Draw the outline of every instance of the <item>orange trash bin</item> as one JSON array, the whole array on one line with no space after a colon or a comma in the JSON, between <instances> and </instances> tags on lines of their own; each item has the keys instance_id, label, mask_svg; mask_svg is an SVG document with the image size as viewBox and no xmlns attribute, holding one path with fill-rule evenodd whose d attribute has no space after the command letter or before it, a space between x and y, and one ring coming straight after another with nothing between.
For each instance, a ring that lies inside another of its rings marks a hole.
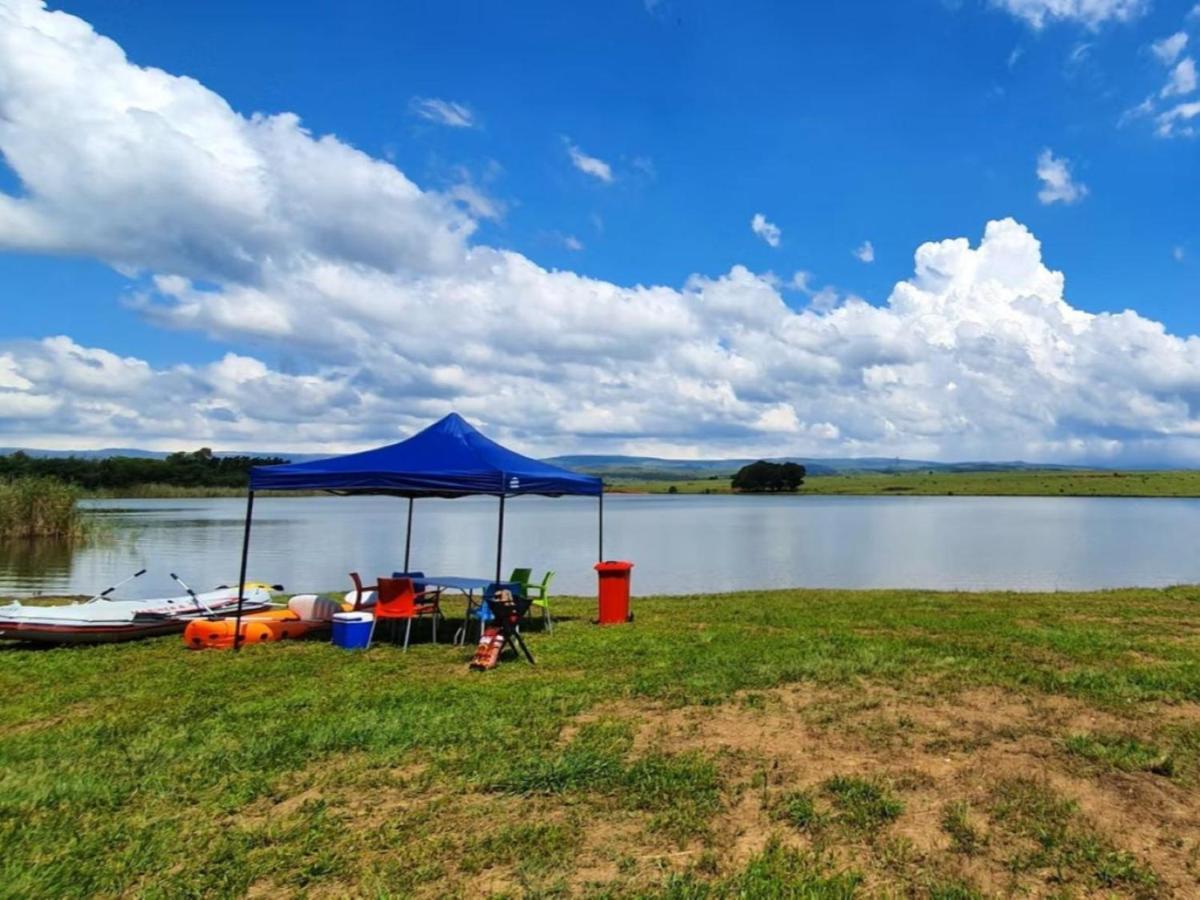
<instances>
[{"instance_id":1,"label":"orange trash bin","mask_svg":"<svg viewBox=\"0 0 1200 900\"><path fill-rule=\"evenodd\" d=\"M596 623L601 625L631 622L633 618L630 608L630 587L632 563L627 561L606 561L596 563L594 567L598 574L598 616Z\"/></svg>"}]
</instances>

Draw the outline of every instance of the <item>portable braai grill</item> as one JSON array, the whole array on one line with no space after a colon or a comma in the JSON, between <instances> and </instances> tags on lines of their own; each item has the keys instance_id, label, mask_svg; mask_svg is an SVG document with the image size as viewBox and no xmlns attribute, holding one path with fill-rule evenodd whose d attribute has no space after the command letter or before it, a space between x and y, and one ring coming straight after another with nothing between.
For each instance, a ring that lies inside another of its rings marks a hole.
<instances>
[{"instance_id":1,"label":"portable braai grill","mask_svg":"<svg viewBox=\"0 0 1200 900\"><path fill-rule=\"evenodd\" d=\"M518 629L520 621L527 612L530 605L529 598L520 593L514 594L508 590L499 590L483 597L483 602L492 614L491 623L484 630L469 668L477 670L489 670L495 668L505 647L512 646L520 650L532 666L536 663Z\"/></svg>"}]
</instances>

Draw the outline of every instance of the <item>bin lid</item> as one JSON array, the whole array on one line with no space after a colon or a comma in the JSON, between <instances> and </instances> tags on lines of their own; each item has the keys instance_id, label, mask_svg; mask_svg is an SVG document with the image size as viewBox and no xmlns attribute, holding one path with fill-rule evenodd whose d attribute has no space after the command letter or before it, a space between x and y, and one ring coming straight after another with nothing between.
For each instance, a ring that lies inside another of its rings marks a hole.
<instances>
[{"instance_id":1,"label":"bin lid","mask_svg":"<svg viewBox=\"0 0 1200 900\"><path fill-rule=\"evenodd\" d=\"M623 572L631 570L634 566L633 562L616 560L609 560L596 563L594 567L597 572Z\"/></svg>"},{"instance_id":2,"label":"bin lid","mask_svg":"<svg viewBox=\"0 0 1200 900\"><path fill-rule=\"evenodd\" d=\"M374 617L372 613L368 612L340 612L333 615L333 620L339 622L347 623L364 622L368 622L372 621Z\"/></svg>"}]
</instances>

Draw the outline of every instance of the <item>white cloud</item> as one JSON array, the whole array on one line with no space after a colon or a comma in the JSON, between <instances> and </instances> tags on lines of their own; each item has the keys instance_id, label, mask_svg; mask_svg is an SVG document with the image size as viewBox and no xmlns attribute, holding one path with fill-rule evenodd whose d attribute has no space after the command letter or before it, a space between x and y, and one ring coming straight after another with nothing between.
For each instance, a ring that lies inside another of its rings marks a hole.
<instances>
[{"instance_id":1,"label":"white cloud","mask_svg":"<svg viewBox=\"0 0 1200 900\"><path fill-rule=\"evenodd\" d=\"M1183 245L1177 245L1172 248L1172 257L1177 262L1182 262L1185 257L1185 251Z\"/></svg>"},{"instance_id":2,"label":"white cloud","mask_svg":"<svg viewBox=\"0 0 1200 900\"><path fill-rule=\"evenodd\" d=\"M394 166L370 157L331 136L314 138L293 114L241 116L198 82L127 63L122 49L71 15L45 12L38 3L23 0L0 5L0 150L25 187L21 195L0 194L0 247L35 252L59 252L97 257L116 266L215 279L257 277L267 263L284 267L315 256L349 265L403 266L426 272L443 270L459 258L475 224L444 196L420 189Z\"/></svg>"},{"instance_id":3,"label":"white cloud","mask_svg":"<svg viewBox=\"0 0 1200 900\"><path fill-rule=\"evenodd\" d=\"M1196 135L1196 127L1190 123L1200 114L1200 100L1191 102L1181 103L1160 113L1156 118L1156 133L1161 137L1171 137L1178 136L1191 137Z\"/></svg>"},{"instance_id":4,"label":"white cloud","mask_svg":"<svg viewBox=\"0 0 1200 900\"><path fill-rule=\"evenodd\" d=\"M812 273L804 270L797 270L787 284L789 289L798 291L807 294L811 294L814 290L811 286Z\"/></svg>"},{"instance_id":5,"label":"white cloud","mask_svg":"<svg viewBox=\"0 0 1200 900\"><path fill-rule=\"evenodd\" d=\"M777 279L736 266L720 276L694 275L681 286L626 286L542 267L520 254L469 242L473 214L331 137L310 136L292 117L244 117L195 82L134 65L77 19L27 4L0 7L0 148L22 184L18 195L0 195L0 239L6 246L91 256L154 274L137 306L152 321L261 347L260 358L231 353L207 364L159 366L60 336L0 345L0 431L8 444L197 446L337 450L395 439L453 408L520 448L544 453L580 449L725 455L795 453L983 458L1200 460L1200 338L1176 336L1134 312L1091 314L1066 301L1063 275L1045 267L1037 238L1012 219L990 222L976 246L962 237L921 245L912 272L880 306L822 291L802 310L785 303ZM213 177L211 197L187 187L196 169ZM283 356L299 362L279 372L263 360Z\"/></svg>"},{"instance_id":6,"label":"white cloud","mask_svg":"<svg viewBox=\"0 0 1200 900\"><path fill-rule=\"evenodd\" d=\"M466 104L434 98L413 97L410 103L410 110L419 117L438 124L456 128L477 128L478 122L474 112Z\"/></svg>"},{"instance_id":7,"label":"white cloud","mask_svg":"<svg viewBox=\"0 0 1200 900\"><path fill-rule=\"evenodd\" d=\"M1172 70L1167 83L1160 92L1162 97L1168 97L1185 95L1194 91L1197 86L1197 73L1194 60L1190 57L1186 57L1177 64Z\"/></svg>"},{"instance_id":8,"label":"white cloud","mask_svg":"<svg viewBox=\"0 0 1200 900\"><path fill-rule=\"evenodd\" d=\"M488 219L497 221L503 218L507 210L505 204L486 193L468 179L459 182L445 191L445 196L463 205L468 212L477 219Z\"/></svg>"},{"instance_id":9,"label":"white cloud","mask_svg":"<svg viewBox=\"0 0 1200 900\"><path fill-rule=\"evenodd\" d=\"M1074 45L1068 55L1066 61L1066 68L1069 74L1072 74L1085 64L1089 59L1089 55L1095 46L1095 42L1089 42L1081 41Z\"/></svg>"},{"instance_id":10,"label":"white cloud","mask_svg":"<svg viewBox=\"0 0 1200 900\"><path fill-rule=\"evenodd\" d=\"M569 250L577 252L584 250L584 244L575 235L566 235L563 239L563 245Z\"/></svg>"},{"instance_id":11,"label":"white cloud","mask_svg":"<svg viewBox=\"0 0 1200 900\"><path fill-rule=\"evenodd\" d=\"M1050 149L1044 149L1038 157L1036 172L1037 178L1043 183L1037 195L1040 202L1047 205L1059 202L1070 204L1077 202L1087 196L1088 188L1084 184L1075 182L1072 177L1069 159L1055 157Z\"/></svg>"},{"instance_id":12,"label":"white cloud","mask_svg":"<svg viewBox=\"0 0 1200 900\"><path fill-rule=\"evenodd\" d=\"M1178 59L1188 42L1188 35L1182 30L1155 42L1151 46L1151 51L1163 65L1171 65Z\"/></svg>"},{"instance_id":13,"label":"white cloud","mask_svg":"<svg viewBox=\"0 0 1200 900\"><path fill-rule=\"evenodd\" d=\"M1200 111L1200 104L1169 99L1186 96L1197 89L1198 79L1194 57L1180 58L1188 43L1188 35L1182 30L1150 45L1151 52L1162 64L1170 69L1167 81L1157 94L1149 96L1122 114L1118 124L1123 125L1140 118L1153 118L1156 135L1163 138L1195 136L1197 130L1190 122ZM1185 18L1191 18L1196 14L1197 6ZM1160 102L1168 99L1166 105Z\"/></svg>"},{"instance_id":14,"label":"white cloud","mask_svg":"<svg viewBox=\"0 0 1200 900\"><path fill-rule=\"evenodd\" d=\"M780 246L782 232L779 227L767 220L763 213L755 213L750 224L752 232L773 248Z\"/></svg>"},{"instance_id":15,"label":"white cloud","mask_svg":"<svg viewBox=\"0 0 1200 900\"><path fill-rule=\"evenodd\" d=\"M854 250L854 254L857 259L864 263L872 263L875 259L875 251L871 241L867 240Z\"/></svg>"},{"instance_id":16,"label":"white cloud","mask_svg":"<svg viewBox=\"0 0 1200 900\"><path fill-rule=\"evenodd\" d=\"M636 156L629 162L632 168L646 179L652 181L658 178L658 174L656 166L652 158L647 156Z\"/></svg>"},{"instance_id":17,"label":"white cloud","mask_svg":"<svg viewBox=\"0 0 1200 900\"><path fill-rule=\"evenodd\" d=\"M827 285L818 291L811 293L810 298L809 305L811 309L820 312L827 312L837 306L842 299L835 288Z\"/></svg>"},{"instance_id":18,"label":"white cloud","mask_svg":"<svg viewBox=\"0 0 1200 900\"><path fill-rule=\"evenodd\" d=\"M567 151L573 165L580 171L607 183L611 183L614 179L610 165L603 160L586 154L576 145L569 140L565 140Z\"/></svg>"},{"instance_id":19,"label":"white cloud","mask_svg":"<svg viewBox=\"0 0 1200 900\"><path fill-rule=\"evenodd\" d=\"M1040 29L1052 21L1067 21L1080 23L1090 28L1095 28L1108 21L1126 22L1138 17L1148 6L1148 0L991 0L993 5L1007 11L1036 29Z\"/></svg>"}]
</instances>

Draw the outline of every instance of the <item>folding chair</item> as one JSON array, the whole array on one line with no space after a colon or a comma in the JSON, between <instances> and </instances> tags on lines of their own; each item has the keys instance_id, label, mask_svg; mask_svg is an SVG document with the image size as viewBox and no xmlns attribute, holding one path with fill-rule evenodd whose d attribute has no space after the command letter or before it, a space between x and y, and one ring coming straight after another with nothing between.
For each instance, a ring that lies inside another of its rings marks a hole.
<instances>
[{"instance_id":1,"label":"folding chair","mask_svg":"<svg viewBox=\"0 0 1200 900\"><path fill-rule=\"evenodd\" d=\"M491 614L491 625L482 633L477 651L469 667L479 670L495 668L505 647L512 646L522 653L531 665L537 665L519 630L520 621L528 611L529 600L516 583L500 584L492 584L485 592L482 603Z\"/></svg>"},{"instance_id":2,"label":"folding chair","mask_svg":"<svg viewBox=\"0 0 1200 900\"><path fill-rule=\"evenodd\" d=\"M437 643L437 620L441 614L436 595L432 601L428 601L429 593L415 591L412 578L379 578L377 600L374 610L377 626L380 622L402 620L406 621L403 650L407 651L409 645L413 620L426 615L430 616L432 642Z\"/></svg>"}]
</instances>

